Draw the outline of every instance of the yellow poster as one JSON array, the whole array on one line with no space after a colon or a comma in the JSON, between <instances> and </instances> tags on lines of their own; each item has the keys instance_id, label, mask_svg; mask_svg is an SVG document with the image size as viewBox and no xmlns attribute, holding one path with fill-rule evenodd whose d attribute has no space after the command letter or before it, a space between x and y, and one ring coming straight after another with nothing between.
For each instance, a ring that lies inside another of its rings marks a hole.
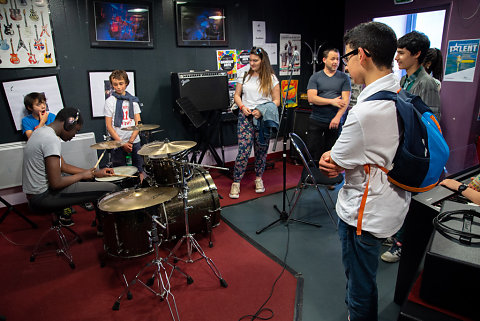
<instances>
[{"instance_id":1,"label":"yellow poster","mask_svg":"<svg viewBox=\"0 0 480 321\"><path fill-rule=\"evenodd\" d=\"M286 107L290 108L291 107L297 107L298 105L297 96L298 84L298 80L291 80L290 85L288 89L288 93L286 101L285 100L285 97L287 93L287 87L288 81L286 80L282 80L281 84L282 102L284 101L285 101L285 108Z\"/></svg>"}]
</instances>

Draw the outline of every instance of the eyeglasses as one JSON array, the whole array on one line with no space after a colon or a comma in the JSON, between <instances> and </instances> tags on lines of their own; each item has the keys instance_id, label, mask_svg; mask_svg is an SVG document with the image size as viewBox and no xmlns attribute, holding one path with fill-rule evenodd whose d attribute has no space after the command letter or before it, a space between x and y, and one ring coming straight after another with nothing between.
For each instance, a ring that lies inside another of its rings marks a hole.
<instances>
[{"instance_id":1,"label":"eyeglasses","mask_svg":"<svg viewBox=\"0 0 480 321\"><path fill-rule=\"evenodd\" d=\"M262 59L263 55L263 49L258 47L252 47L251 51L250 49L250 54L255 54L261 57Z\"/></svg>"},{"instance_id":2,"label":"eyeglasses","mask_svg":"<svg viewBox=\"0 0 480 321\"><path fill-rule=\"evenodd\" d=\"M355 55L357 55L359 52L358 48L351 51L340 57L345 66L349 63L347 62L351 59L348 57ZM364 49L365 54L367 57L371 57L371 55L368 51Z\"/></svg>"}]
</instances>

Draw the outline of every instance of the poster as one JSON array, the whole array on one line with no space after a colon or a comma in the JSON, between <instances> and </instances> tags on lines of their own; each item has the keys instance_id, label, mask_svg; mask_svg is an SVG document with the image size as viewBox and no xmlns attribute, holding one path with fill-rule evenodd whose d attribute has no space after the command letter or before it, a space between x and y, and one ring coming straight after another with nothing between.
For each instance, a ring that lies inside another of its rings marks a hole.
<instances>
[{"instance_id":1,"label":"poster","mask_svg":"<svg viewBox=\"0 0 480 321\"><path fill-rule=\"evenodd\" d=\"M56 62L52 34L48 4L47 0L38 1L32 0L21 1L17 4L18 1L0 2L0 13L2 24L2 31L0 41L0 68L50 67L56 67Z\"/></svg>"},{"instance_id":2,"label":"poster","mask_svg":"<svg viewBox=\"0 0 480 321\"><path fill-rule=\"evenodd\" d=\"M279 73L280 76L285 76L290 74L289 64L293 57L293 54L296 50L299 54L295 59L293 63L293 75L300 75L300 66L301 38L301 34L280 34L280 43L279 56L280 60Z\"/></svg>"},{"instance_id":3,"label":"poster","mask_svg":"<svg viewBox=\"0 0 480 321\"><path fill-rule=\"evenodd\" d=\"M237 72L248 65L249 65L250 50L237 50L237 59L236 66Z\"/></svg>"},{"instance_id":4,"label":"poster","mask_svg":"<svg viewBox=\"0 0 480 321\"><path fill-rule=\"evenodd\" d=\"M225 50L218 50L216 51L217 55L217 66L218 70L226 71L228 75L228 78L229 82L234 81L235 81L236 77L237 65L237 54L236 49L229 49Z\"/></svg>"},{"instance_id":5,"label":"poster","mask_svg":"<svg viewBox=\"0 0 480 321\"><path fill-rule=\"evenodd\" d=\"M252 36L252 40L253 46L259 47L263 47L263 46L266 41L266 26L265 21L252 21L252 31L253 29Z\"/></svg>"},{"instance_id":6,"label":"poster","mask_svg":"<svg viewBox=\"0 0 480 321\"><path fill-rule=\"evenodd\" d=\"M288 89L288 95L287 90L288 80L282 80L281 83L281 88L282 102L286 101L285 102L285 107L297 107L298 105L297 95L298 89L298 80L291 80L290 85ZM286 95L287 93L287 99L285 101L285 97Z\"/></svg>"},{"instance_id":7,"label":"poster","mask_svg":"<svg viewBox=\"0 0 480 321\"><path fill-rule=\"evenodd\" d=\"M473 82L475 71L480 39L473 39L471 40L450 40L448 45L445 69L444 81L469 82Z\"/></svg>"}]
</instances>

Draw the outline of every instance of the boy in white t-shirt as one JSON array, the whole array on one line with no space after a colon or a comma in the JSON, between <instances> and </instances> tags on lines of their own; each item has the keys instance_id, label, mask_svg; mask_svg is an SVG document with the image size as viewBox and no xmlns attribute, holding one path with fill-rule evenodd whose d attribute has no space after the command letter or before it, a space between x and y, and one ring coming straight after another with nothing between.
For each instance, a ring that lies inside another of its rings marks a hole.
<instances>
[{"instance_id":1,"label":"boy in white t-shirt","mask_svg":"<svg viewBox=\"0 0 480 321\"><path fill-rule=\"evenodd\" d=\"M371 166L367 200L362 219L358 214L361 200L367 184L369 176L364 168L366 164L378 165L390 169L399 143L400 136L395 105L393 101L382 100L366 101L368 97L381 90L396 92L401 87L391 68L397 45L396 35L392 29L384 24L376 22L362 23L346 33L344 37L346 55L341 56L355 84L366 84L365 88L357 98L357 103L350 111L340 136L331 150L323 154L319 163L320 169L333 178L345 170L345 184L339 192L336 208L339 219L338 231L342 246L342 259L347 279L347 291L346 300L350 321L363 320L376 321L378 317L378 297L376 281L380 249L385 238L394 234L402 225L409 207L411 194L390 183L387 179L386 174L376 166Z\"/></svg>"}]
</instances>

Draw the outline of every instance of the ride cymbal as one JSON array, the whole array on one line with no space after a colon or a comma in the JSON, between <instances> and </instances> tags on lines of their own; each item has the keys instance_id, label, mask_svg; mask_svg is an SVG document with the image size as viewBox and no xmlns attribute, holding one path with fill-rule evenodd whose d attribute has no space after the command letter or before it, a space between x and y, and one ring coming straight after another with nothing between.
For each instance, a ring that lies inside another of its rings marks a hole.
<instances>
[{"instance_id":1,"label":"ride cymbal","mask_svg":"<svg viewBox=\"0 0 480 321\"><path fill-rule=\"evenodd\" d=\"M91 148L99 150L106 149L112 149L117 148L126 143L122 141L118 141L112 140L110 141L106 141L97 143L90 146Z\"/></svg>"},{"instance_id":2,"label":"ride cymbal","mask_svg":"<svg viewBox=\"0 0 480 321\"><path fill-rule=\"evenodd\" d=\"M168 201L178 194L178 189L173 187L146 187L148 188L129 189L107 195L100 201L98 205L101 210L107 212L121 212L142 209L157 205Z\"/></svg>"},{"instance_id":3,"label":"ride cymbal","mask_svg":"<svg viewBox=\"0 0 480 321\"><path fill-rule=\"evenodd\" d=\"M125 127L127 128L121 128L122 130L129 131L147 131L155 129L160 127L160 125L154 124L139 124L135 126Z\"/></svg>"},{"instance_id":4,"label":"ride cymbal","mask_svg":"<svg viewBox=\"0 0 480 321\"><path fill-rule=\"evenodd\" d=\"M146 156L158 156L162 155L175 154L191 148L195 146L197 142L191 141L183 141L163 142L154 142L144 145L138 152L139 155Z\"/></svg>"}]
</instances>

